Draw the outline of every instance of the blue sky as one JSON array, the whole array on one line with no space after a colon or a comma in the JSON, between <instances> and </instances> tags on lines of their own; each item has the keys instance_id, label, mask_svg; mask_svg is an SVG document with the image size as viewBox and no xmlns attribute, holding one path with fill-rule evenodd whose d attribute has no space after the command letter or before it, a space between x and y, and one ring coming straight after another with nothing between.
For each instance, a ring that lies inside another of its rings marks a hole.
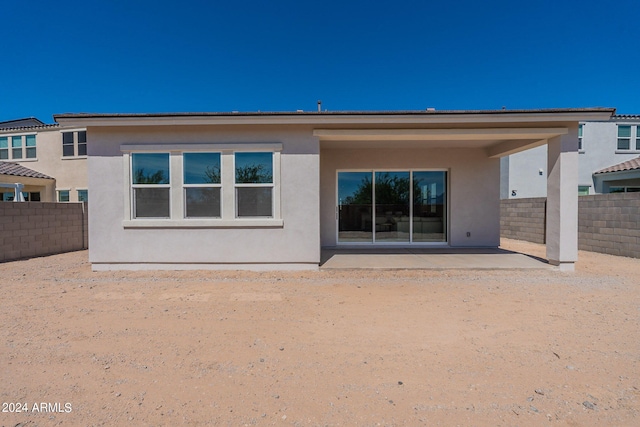
<instances>
[{"instance_id":1,"label":"blue sky","mask_svg":"<svg viewBox=\"0 0 640 427\"><path fill-rule=\"evenodd\" d=\"M172 2L163 0L43 1L5 1L3 14L0 121L30 116L52 123L52 114L70 112L282 111L315 110L317 99L323 100L323 109L334 110L490 109L593 107L616 107L621 114L640 114L640 55L638 50L640 1L622 0L613 3L589 0L540 0L528 2L509 0L388 1L278 0L246 1L187 0Z\"/></svg>"}]
</instances>

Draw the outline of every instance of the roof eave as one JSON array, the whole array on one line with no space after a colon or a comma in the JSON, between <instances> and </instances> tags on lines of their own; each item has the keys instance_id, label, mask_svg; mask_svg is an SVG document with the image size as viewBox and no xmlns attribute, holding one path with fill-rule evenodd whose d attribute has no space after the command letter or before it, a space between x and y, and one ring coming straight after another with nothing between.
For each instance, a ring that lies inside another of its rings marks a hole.
<instances>
[{"instance_id":1,"label":"roof eave","mask_svg":"<svg viewBox=\"0 0 640 427\"><path fill-rule=\"evenodd\" d=\"M412 124L444 124L534 122L565 122L595 120L609 120L616 110L612 108L592 108L588 109L511 110L467 111L408 111L386 112L329 112L223 113L164 113L142 114L97 114L87 113L54 115L55 121L64 126L147 126L170 125L329 125Z\"/></svg>"}]
</instances>

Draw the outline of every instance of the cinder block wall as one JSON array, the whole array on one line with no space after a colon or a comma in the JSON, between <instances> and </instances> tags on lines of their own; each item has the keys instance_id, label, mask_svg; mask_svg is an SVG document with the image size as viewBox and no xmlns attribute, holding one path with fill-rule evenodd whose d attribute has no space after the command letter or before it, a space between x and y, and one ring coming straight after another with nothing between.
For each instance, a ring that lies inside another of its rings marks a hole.
<instances>
[{"instance_id":1,"label":"cinder block wall","mask_svg":"<svg viewBox=\"0 0 640 427\"><path fill-rule=\"evenodd\" d=\"M55 203L33 202L16 203L12 202L0 202L0 261L46 255L84 249L88 248L87 241L87 218L85 206L81 203Z\"/></svg>"},{"instance_id":2,"label":"cinder block wall","mask_svg":"<svg viewBox=\"0 0 640 427\"><path fill-rule=\"evenodd\" d=\"M529 241L536 243L545 243L546 202L546 198L527 198L525 199L506 199L501 201L501 212L500 219L501 237Z\"/></svg>"},{"instance_id":3,"label":"cinder block wall","mask_svg":"<svg viewBox=\"0 0 640 427\"><path fill-rule=\"evenodd\" d=\"M613 193L579 197L579 249L609 254L640 258L640 193Z\"/></svg>"},{"instance_id":4,"label":"cinder block wall","mask_svg":"<svg viewBox=\"0 0 640 427\"><path fill-rule=\"evenodd\" d=\"M601 194L579 197L578 214L578 249L609 254L640 258L640 193L616 193L614 194ZM545 237L545 198L515 199L501 201L501 236L538 243L544 243Z\"/></svg>"}]
</instances>

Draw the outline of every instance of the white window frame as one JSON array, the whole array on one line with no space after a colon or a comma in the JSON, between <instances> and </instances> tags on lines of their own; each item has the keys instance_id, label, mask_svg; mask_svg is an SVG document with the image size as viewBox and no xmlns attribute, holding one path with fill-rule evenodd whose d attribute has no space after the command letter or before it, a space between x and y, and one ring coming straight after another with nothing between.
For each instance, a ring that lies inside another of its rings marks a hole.
<instances>
[{"instance_id":1,"label":"white window frame","mask_svg":"<svg viewBox=\"0 0 640 427\"><path fill-rule=\"evenodd\" d=\"M280 171L282 143L234 143L222 144L214 143L204 144L121 144L123 156L123 192L124 196L122 224L124 228L223 228L248 227L281 228L284 224L281 214L281 192ZM236 152L273 152L273 185L273 203L273 217L236 217L235 198L235 168L234 161ZM131 157L132 153L168 153L170 158L170 217L154 219L146 218L133 218L133 194ZM183 153L214 152L221 154L221 218L185 218Z\"/></svg>"},{"instance_id":2,"label":"white window frame","mask_svg":"<svg viewBox=\"0 0 640 427\"><path fill-rule=\"evenodd\" d=\"M275 218L275 200L274 192L275 182L275 178L276 177L272 176L272 183L236 183L235 156L236 154L252 152L260 152L258 151L240 151L236 150L233 155L234 165L233 163L234 169L234 190L233 188L235 200L234 206L235 208L235 219L241 219L252 218L247 216L241 217L238 214L238 205L237 188L271 188L272 194L272 215L267 217L263 216L254 218ZM275 175L275 154L272 157L272 175ZM270 153L274 154L273 152Z\"/></svg>"},{"instance_id":3,"label":"white window frame","mask_svg":"<svg viewBox=\"0 0 640 427\"><path fill-rule=\"evenodd\" d=\"M60 138L61 160L83 159L87 159L87 155L78 155L78 150L79 144L78 133L83 131L86 132L86 129L82 128L76 129L66 129L60 130ZM73 136L73 155L65 156L64 154L63 143L64 133L71 133Z\"/></svg>"},{"instance_id":4,"label":"white window frame","mask_svg":"<svg viewBox=\"0 0 640 427\"><path fill-rule=\"evenodd\" d=\"M584 140L583 140L585 124L580 123L578 127L578 152L581 153L585 153L584 144L583 146Z\"/></svg>"},{"instance_id":5,"label":"white window frame","mask_svg":"<svg viewBox=\"0 0 640 427\"><path fill-rule=\"evenodd\" d=\"M174 177L172 171L172 161L171 154L166 151L157 151L159 152L141 153L131 153L134 154L167 154L169 158L169 184L135 184L131 179L131 190L130 194L131 212L131 218L137 220L154 220L157 218L150 218L146 217L140 218L135 218L134 213L136 211L135 198L135 189L144 189L148 188L153 189L160 189L165 188L169 190L169 218L171 218L172 207L171 184L174 181ZM131 160L129 163L129 173L132 178L133 175L133 165ZM160 217L159 220L168 219Z\"/></svg>"},{"instance_id":6,"label":"white window frame","mask_svg":"<svg viewBox=\"0 0 640 427\"><path fill-rule=\"evenodd\" d=\"M222 218L224 194L222 183L223 170L222 161L222 153L219 151L184 151L181 153L182 169L181 178L183 198L183 218L187 220L198 220L211 218L212 219ZM196 153L203 153L220 154L220 168L221 182L218 184L213 183L195 184L186 184L184 181L184 154L194 154ZM187 217L186 194L188 188L220 188L220 217Z\"/></svg>"},{"instance_id":7,"label":"white window frame","mask_svg":"<svg viewBox=\"0 0 640 427\"><path fill-rule=\"evenodd\" d=\"M3 138L7 138L7 158L2 160L6 161L23 162L36 161L38 160L37 139L37 132L28 132L30 133L10 134L4 134L0 135ZM28 147L29 148L34 148L36 152L36 156L29 158L27 157L27 136L34 136L36 140L36 145L33 147ZM20 149L21 155L20 159L13 156L13 149ZM20 138L20 147L13 147L13 138Z\"/></svg>"},{"instance_id":8,"label":"white window frame","mask_svg":"<svg viewBox=\"0 0 640 427\"><path fill-rule=\"evenodd\" d=\"M77 188L76 191L77 200L80 202L80 192L83 191L87 192L87 201L85 202L88 202L88 189L86 188Z\"/></svg>"},{"instance_id":9,"label":"white window frame","mask_svg":"<svg viewBox=\"0 0 640 427\"><path fill-rule=\"evenodd\" d=\"M56 202L61 203L67 203L71 202L71 189L69 188L60 188L56 189ZM65 201L61 201L60 198L60 193L63 192L67 192L69 200Z\"/></svg>"}]
</instances>

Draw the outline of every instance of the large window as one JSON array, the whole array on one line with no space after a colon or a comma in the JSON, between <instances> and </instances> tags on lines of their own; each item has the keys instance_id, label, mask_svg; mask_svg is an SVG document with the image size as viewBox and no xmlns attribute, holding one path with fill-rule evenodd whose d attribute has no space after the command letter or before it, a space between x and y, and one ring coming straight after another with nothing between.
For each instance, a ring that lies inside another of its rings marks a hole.
<instances>
[{"instance_id":1,"label":"large window","mask_svg":"<svg viewBox=\"0 0 640 427\"><path fill-rule=\"evenodd\" d=\"M337 202L338 206L338 243L438 243L447 242L447 171L425 171L415 170L411 171L350 171L338 172Z\"/></svg>"},{"instance_id":2,"label":"large window","mask_svg":"<svg viewBox=\"0 0 640 427\"><path fill-rule=\"evenodd\" d=\"M170 186L169 153L137 153L132 155L133 218L170 218Z\"/></svg>"},{"instance_id":3,"label":"large window","mask_svg":"<svg viewBox=\"0 0 640 427\"><path fill-rule=\"evenodd\" d=\"M255 153L235 153L235 176L236 198L236 217L273 217L273 189L274 185L273 176L273 153L268 152L259 152Z\"/></svg>"},{"instance_id":4,"label":"large window","mask_svg":"<svg viewBox=\"0 0 640 427\"><path fill-rule=\"evenodd\" d=\"M31 134L29 135L21 135L0 137L0 160L12 160L35 159L37 158L36 144L36 134Z\"/></svg>"},{"instance_id":5,"label":"large window","mask_svg":"<svg viewBox=\"0 0 640 427\"><path fill-rule=\"evenodd\" d=\"M183 156L183 171L185 210L185 218L212 217L216 218L221 216L221 158L220 153L185 153Z\"/></svg>"},{"instance_id":6,"label":"large window","mask_svg":"<svg viewBox=\"0 0 640 427\"><path fill-rule=\"evenodd\" d=\"M126 215L123 225L129 227L278 227L283 225L280 207L280 153L282 143L238 143L234 144L173 144L164 146L164 152L149 152L147 145L123 145L125 166L130 172L127 180Z\"/></svg>"}]
</instances>

